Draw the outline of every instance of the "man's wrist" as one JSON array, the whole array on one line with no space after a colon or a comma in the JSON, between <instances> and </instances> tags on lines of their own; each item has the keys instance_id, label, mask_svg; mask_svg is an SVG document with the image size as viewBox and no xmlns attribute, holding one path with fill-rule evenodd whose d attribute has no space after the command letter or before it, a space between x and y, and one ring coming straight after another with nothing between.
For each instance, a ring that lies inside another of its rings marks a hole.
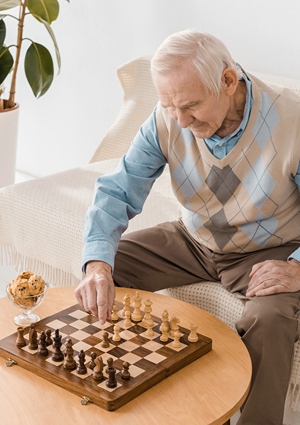
<instances>
[{"instance_id":1,"label":"man's wrist","mask_svg":"<svg viewBox=\"0 0 300 425\"><path fill-rule=\"evenodd\" d=\"M96 261L90 261L86 264L85 271L86 275L90 275L91 274L104 272L112 274L112 270L111 266L107 263L99 260L94 260Z\"/></svg>"}]
</instances>

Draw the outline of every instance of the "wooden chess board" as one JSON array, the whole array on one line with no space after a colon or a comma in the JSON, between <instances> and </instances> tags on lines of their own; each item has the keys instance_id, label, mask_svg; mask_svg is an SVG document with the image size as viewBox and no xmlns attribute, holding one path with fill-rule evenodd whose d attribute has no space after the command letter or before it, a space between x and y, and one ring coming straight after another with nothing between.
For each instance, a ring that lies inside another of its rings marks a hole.
<instances>
[{"instance_id":1,"label":"wooden chess board","mask_svg":"<svg viewBox=\"0 0 300 425\"><path fill-rule=\"evenodd\" d=\"M68 338L72 338L75 360L80 350L84 350L87 365L91 359L90 354L94 352L103 359L105 365L109 357L113 358L114 366L117 370L116 376L117 382L117 388L110 388L106 386L107 375L104 368L104 376L101 382L93 380L93 371L87 367L87 374L79 375L76 370L70 371L63 368L63 361L54 362L51 357L51 352L55 349L49 345L49 355L45 357L37 354L37 350L30 350L27 345L21 348L16 347L17 332L5 338L0 341L0 356L15 361L18 365L51 382L83 398L87 398L93 403L109 411L115 410L166 378L202 356L212 349L212 340L205 336L198 334L198 341L192 343L188 341L189 330L179 326L180 336L180 347L176 348L172 347L172 337L166 342L159 341L161 333L159 329L162 322L160 318L153 316L154 324L152 337L146 336L146 327L141 323L134 323L129 327L124 327L124 319L121 313L122 303L116 303L120 310L118 322L107 321L102 327L97 318L88 314L77 305L70 307L40 321L36 325L37 334L50 328L53 334L58 328L62 339L62 350L64 350L64 344ZM122 379L121 374L124 361L129 363L130 380L126 381ZM121 339L118 343L112 340L114 324L120 325L120 333ZM108 332L110 344L108 348L103 348L101 344L104 331ZM29 328L25 328L24 337L28 342L28 332Z\"/></svg>"}]
</instances>

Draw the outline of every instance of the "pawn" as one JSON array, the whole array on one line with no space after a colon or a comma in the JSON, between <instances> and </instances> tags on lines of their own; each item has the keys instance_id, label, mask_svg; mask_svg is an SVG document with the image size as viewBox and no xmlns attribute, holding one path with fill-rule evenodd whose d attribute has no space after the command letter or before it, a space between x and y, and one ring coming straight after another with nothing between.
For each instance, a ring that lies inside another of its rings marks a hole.
<instances>
[{"instance_id":1,"label":"pawn","mask_svg":"<svg viewBox=\"0 0 300 425\"><path fill-rule=\"evenodd\" d=\"M197 328L197 325L195 324L191 324L190 327L191 332L190 333L188 337L188 341L191 342L197 342L199 338L198 337L198 336L196 332Z\"/></svg>"},{"instance_id":2,"label":"pawn","mask_svg":"<svg viewBox=\"0 0 300 425\"><path fill-rule=\"evenodd\" d=\"M47 346L48 346L52 345L53 341L51 335L51 329L48 329L45 331L46 335L46 342Z\"/></svg>"},{"instance_id":3,"label":"pawn","mask_svg":"<svg viewBox=\"0 0 300 425\"><path fill-rule=\"evenodd\" d=\"M118 308L115 304L112 309L111 320L114 321L118 321L119 318L118 313Z\"/></svg>"},{"instance_id":4,"label":"pawn","mask_svg":"<svg viewBox=\"0 0 300 425\"><path fill-rule=\"evenodd\" d=\"M116 325L115 324L114 328L113 341L118 342L121 340L120 333L120 326Z\"/></svg>"},{"instance_id":5,"label":"pawn","mask_svg":"<svg viewBox=\"0 0 300 425\"><path fill-rule=\"evenodd\" d=\"M123 369L121 374L121 378L124 380L129 380L130 378L129 366L130 366L128 362L124 362L123 365Z\"/></svg>"},{"instance_id":6,"label":"pawn","mask_svg":"<svg viewBox=\"0 0 300 425\"><path fill-rule=\"evenodd\" d=\"M176 330L173 337L174 339L172 343L172 347L176 348L180 348L181 344L179 338L180 340L180 332L177 330Z\"/></svg>"},{"instance_id":7,"label":"pawn","mask_svg":"<svg viewBox=\"0 0 300 425\"><path fill-rule=\"evenodd\" d=\"M131 312L128 310L125 311L125 316L124 327L126 327L127 328L132 326L132 323L130 318L131 316Z\"/></svg>"},{"instance_id":8,"label":"pawn","mask_svg":"<svg viewBox=\"0 0 300 425\"><path fill-rule=\"evenodd\" d=\"M97 356L95 360L95 366L93 370L93 379L99 381L103 379L103 366L104 366L102 357L101 356Z\"/></svg>"},{"instance_id":9,"label":"pawn","mask_svg":"<svg viewBox=\"0 0 300 425\"><path fill-rule=\"evenodd\" d=\"M96 360L97 354L95 352L91 352L90 355L91 359L88 365L88 366L92 371L96 365L95 362L95 358Z\"/></svg>"},{"instance_id":10,"label":"pawn","mask_svg":"<svg viewBox=\"0 0 300 425\"><path fill-rule=\"evenodd\" d=\"M104 331L103 334L103 339L101 345L102 348L109 348L109 345L108 332Z\"/></svg>"},{"instance_id":11,"label":"pawn","mask_svg":"<svg viewBox=\"0 0 300 425\"><path fill-rule=\"evenodd\" d=\"M22 327L18 327L17 330L17 336L16 345L18 348L22 348L22 347L26 346L26 341L24 337L24 328Z\"/></svg>"}]
</instances>

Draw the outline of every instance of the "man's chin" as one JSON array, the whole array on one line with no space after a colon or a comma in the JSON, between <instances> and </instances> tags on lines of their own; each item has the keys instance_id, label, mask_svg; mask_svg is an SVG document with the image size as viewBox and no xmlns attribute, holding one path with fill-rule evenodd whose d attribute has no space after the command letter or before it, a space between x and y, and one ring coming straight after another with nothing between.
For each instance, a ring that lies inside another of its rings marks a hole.
<instances>
[{"instance_id":1,"label":"man's chin","mask_svg":"<svg viewBox=\"0 0 300 425\"><path fill-rule=\"evenodd\" d=\"M195 129L190 129L194 136L194 137L199 138L203 138L201 139L207 138L209 138L214 134L208 131L205 131L198 129L199 130Z\"/></svg>"}]
</instances>

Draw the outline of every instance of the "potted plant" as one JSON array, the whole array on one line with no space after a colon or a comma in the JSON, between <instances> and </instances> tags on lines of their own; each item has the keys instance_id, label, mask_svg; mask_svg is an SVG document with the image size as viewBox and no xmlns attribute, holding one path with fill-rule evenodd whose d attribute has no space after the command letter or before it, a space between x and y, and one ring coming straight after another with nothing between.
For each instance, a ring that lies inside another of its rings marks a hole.
<instances>
[{"instance_id":1,"label":"potted plant","mask_svg":"<svg viewBox=\"0 0 300 425\"><path fill-rule=\"evenodd\" d=\"M1 136L0 141L4 146L0 146L0 158L5 158L5 163L4 168L0 165L0 186L12 183L14 180L16 153L16 143L12 139L17 137L17 127L19 106L15 99L17 78L22 58L21 54L24 43L27 49L24 58L24 69L27 80L35 97L38 98L44 95L51 85L54 77L54 68L52 56L46 47L29 38L27 34L27 25L30 26L30 20L36 20L42 24L49 34L54 44L58 69L59 73L61 63L59 51L55 37L51 26L52 22L56 20L59 14L59 4L58 0L0 0L0 130ZM16 24L16 43L12 45L6 45L6 26L5 22L7 19L14 20ZM12 162L13 168L11 175L7 180L2 170L7 168L9 162ZM4 100L3 95L6 80L10 80L8 98ZM12 145L12 150L11 154L15 158L9 159L7 150L3 155L3 149L7 149ZM17 13L13 15L9 13L3 14L3 12L15 8L17 9ZM3 184L2 177L5 180Z\"/></svg>"}]
</instances>

